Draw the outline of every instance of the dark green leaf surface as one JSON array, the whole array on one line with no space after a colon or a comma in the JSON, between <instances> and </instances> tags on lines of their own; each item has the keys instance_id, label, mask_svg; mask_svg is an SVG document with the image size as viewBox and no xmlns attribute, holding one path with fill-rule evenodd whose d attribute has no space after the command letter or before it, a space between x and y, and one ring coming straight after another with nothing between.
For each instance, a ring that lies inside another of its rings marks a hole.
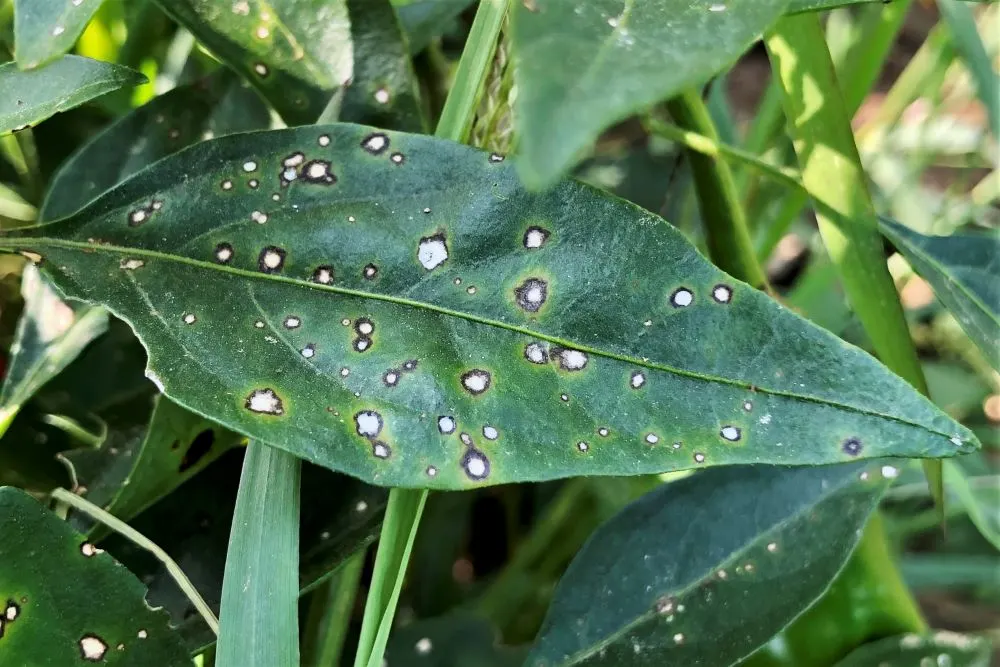
<instances>
[{"instance_id":1,"label":"dark green leaf surface","mask_svg":"<svg viewBox=\"0 0 1000 667\"><path fill-rule=\"evenodd\" d=\"M866 521L897 469L852 464L810 468L734 467L709 471L663 486L636 501L596 531L571 564L556 589L554 599L526 666L613 665L693 665L726 667L749 655L820 597L843 566L857 542Z\"/></svg>"},{"instance_id":2,"label":"dark green leaf surface","mask_svg":"<svg viewBox=\"0 0 1000 667\"><path fill-rule=\"evenodd\" d=\"M978 345L994 368L1000 370L1000 235L995 232L980 234L957 234L946 237L921 235L898 223L886 218L880 218L880 229L910 263L914 270L930 283L938 299L949 309L972 340Z\"/></svg>"},{"instance_id":3,"label":"dark green leaf surface","mask_svg":"<svg viewBox=\"0 0 1000 667\"><path fill-rule=\"evenodd\" d=\"M445 30L449 28L454 19L472 4L472 0L417 0L403 4L395 3L400 22L407 37L410 52L415 54L420 52Z\"/></svg>"},{"instance_id":4,"label":"dark green leaf surface","mask_svg":"<svg viewBox=\"0 0 1000 667\"><path fill-rule=\"evenodd\" d=\"M150 352L150 374L173 399L236 430L328 467L380 484L448 488L579 475L622 475L738 463L824 463L874 456L947 456L974 448L973 436L867 355L803 320L708 264L672 227L642 209L569 181L542 195L525 192L512 168L485 154L438 139L339 125L239 135L199 144L138 174L70 219L18 232L2 241L7 248L41 254L46 271L71 295L103 303L132 324Z\"/></svg>"},{"instance_id":5,"label":"dark green leaf surface","mask_svg":"<svg viewBox=\"0 0 1000 667\"><path fill-rule=\"evenodd\" d=\"M211 0L157 0L158 4L172 17L191 32L210 51L253 83L290 124L314 122L322 111L332 91L349 81L354 73L350 25L346 0L290 0L218 2Z\"/></svg>"},{"instance_id":6,"label":"dark green leaf surface","mask_svg":"<svg viewBox=\"0 0 1000 667\"><path fill-rule=\"evenodd\" d=\"M894 667L926 667L930 665L949 667L989 667L991 648L989 642L984 639L942 631L930 636L908 635L887 638L861 646L835 667L881 667L888 664Z\"/></svg>"},{"instance_id":7,"label":"dark green leaf surface","mask_svg":"<svg viewBox=\"0 0 1000 667\"><path fill-rule=\"evenodd\" d=\"M14 0L14 40L15 59L21 69L32 69L43 65L69 51L93 15L100 7L104 0Z\"/></svg>"},{"instance_id":8,"label":"dark green leaf surface","mask_svg":"<svg viewBox=\"0 0 1000 667\"><path fill-rule=\"evenodd\" d=\"M77 106L111 91L124 87L137 85L146 81L145 76L126 67L75 56L65 56L43 68L21 72L13 61L0 65L0 89L4 93L0 100L0 134L38 123L55 114Z\"/></svg>"},{"instance_id":9,"label":"dark green leaf surface","mask_svg":"<svg viewBox=\"0 0 1000 667\"><path fill-rule=\"evenodd\" d=\"M10 351L9 362L0 392L0 424L6 425L39 388L65 368L94 339L106 331L108 323L106 312L100 307L83 304L67 304L45 280L34 266L26 265L22 280L22 291L24 306Z\"/></svg>"},{"instance_id":10,"label":"dark green leaf surface","mask_svg":"<svg viewBox=\"0 0 1000 667\"><path fill-rule=\"evenodd\" d=\"M497 634L487 621L473 616L456 614L439 618L421 621L401 627L393 632L386 649L385 659L387 667L522 667L526 653L525 649L501 646Z\"/></svg>"},{"instance_id":11,"label":"dark green leaf surface","mask_svg":"<svg viewBox=\"0 0 1000 667\"><path fill-rule=\"evenodd\" d=\"M267 127L270 119L267 108L257 95L233 73L223 70L195 84L175 88L126 115L85 145L63 164L53 178L39 215L41 220L53 220L73 213L93 198L155 161L203 139Z\"/></svg>"},{"instance_id":12,"label":"dark green leaf surface","mask_svg":"<svg viewBox=\"0 0 1000 667\"><path fill-rule=\"evenodd\" d=\"M62 667L95 663L114 666L171 667L191 664L176 633L168 627L168 617L164 612L151 609L144 600L145 589L131 573L22 491L4 486L0 491L0 514L5 518L0 524L0 599L4 612L0 620L0 665L7 667Z\"/></svg>"},{"instance_id":13,"label":"dark green leaf surface","mask_svg":"<svg viewBox=\"0 0 1000 667\"><path fill-rule=\"evenodd\" d=\"M536 0L513 3L515 74L518 90L516 106L519 138L519 170L526 183L535 189L553 184L586 151L606 127L638 111L700 83L735 60L782 14L789 0L759 0L752 2L691 2L687 0L654 0L623 3L619 0L595 0L572 3L561 0Z\"/></svg>"}]
</instances>

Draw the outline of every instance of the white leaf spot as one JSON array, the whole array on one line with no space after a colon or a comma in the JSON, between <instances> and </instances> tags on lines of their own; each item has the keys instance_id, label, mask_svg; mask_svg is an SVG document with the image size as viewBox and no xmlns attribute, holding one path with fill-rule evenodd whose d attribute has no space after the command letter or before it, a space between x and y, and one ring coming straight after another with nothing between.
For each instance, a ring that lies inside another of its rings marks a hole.
<instances>
[{"instance_id":1,"label":"white leaf spot","mask_svg":"<svg viewBox=\"0 0 1000 667\"><path fill-rule=\"evenodd\" d=\"M566 349L562 349L559 354L560 366L563 369L569 371L577 371L582 369L588 364L588 357L585 353L578 350Z\"/></svg>"},{"instance_id":2,"label":"white leaf spot","mask_svg":"<svg viewBox=\"0 0 1000 667\"><path fill-rule=\"evenodd\" d=\"M732 289L728 286L720 284L714 287L712 293L713 299L719 303L729 303L732 297Z\"/></svg>"},{"instance_id":3,"label":"white leaf spot","mask_svg":"<svg viewBox=\"0 0 1000 667\"><path fill-rule=\"evenodd\" d=\"M432 643L430 639L425 637L421 639L416 643L415 648L416 652L423 655L429 653L432 649Z\"/></svg>"},{"instance_id":4,"label":"white leaf spot","mask_svg":"<svg viewBox=\"0 0 1000 667\"><path fill-rule=\"evenodd\" d=\"M256 389L249 395L245 403L245 407L252 412L263 414L280 415L284 413L282 401L278 395L270 388Z\"/></svg>"},{"instance_id":5,"label":"white leaf spot","mask_svg":"<svg viewBox=\"0 0 1000 667\"><path fill-rule=\"evenodd\" d=\"M640 371L636 371L632 373L630 380L630 385L633 389L637 389L642 387L646 382L646 378L644 374Z\"/></svg>"},{"instance_id":6,"label":"white leaf spot","mask_svg":"<svg viewBox=\"0 0 1000 667\"><path fill-rule=\"evenodd\" d=\"M355 415L356 428L359 435L368 438L375 438L380 434L383 427L383 421L382 417L378 412L372 411L362 411Z\"/></svg>"},{"instance_id":7,"label":"white leaf spot","mask_svg":"<svg viewBox=\"0 0 1000 667\"><path fill-rule=\"evenodd\" d=\"M121 260L120 268L128 270L134 270L140 268L144 265L144 261L140 259L131 258L133 259L125 259Z\"/></svg>"},{"instance_id":8,"label":"white leaf spot","mask_svg":"<svg viewBox=\"0 0 1000 667\"><path fill-rule=\"evenodd\" d=\"M490 464L487 458L480 451L471 448L462 459L462 466L468 476L472 479L476 481L484 479L489 475L490 469Z\"/></svg>"},{"instance_id":9,"label":"white leaf spot","mask_svg":"<svg viewBox=\"0 0 1000 667\"><path fill-rule=\"evenodd\" d=\"M734 442L740 440L741 436L741 431L739 428L732 426L726 426L721 429L720 434L726 440Z\"/></svg>"},{"instance_id":10,"label":"white leaf spot","mask_svg":"<svg viewBox=\"0 0 1000 667\"><path fill-rule=\"evenodd\" d=\"M285 328L290 329L295 329L301 326L301 320L298 316L290 315L284 319L283 324Z\"/></svg>"},{"instance_id":11,"label":"white leaf spot","mask_svg":"<svg viewBox=\"0 0 1000 667\"><path fill-rule=\"evenodd\" d=\"M443 434L452 434L456 429L456 422L454 418L450 416L440 416L438 419L438 429Z\"/></svg>"},{"instance_id":12,"label":"white leaf spot","mask_svg":"<svg viewBox=\"0 0 1000 667\"><path fill-rule=\"evenodd\" d=\"M670 298L670 301L673 306L680 308L689 306L693 301L693 293L689 290L685 288L679 288L673 292Z\"/></svg>"},{"instance_id":13,"label":"white leaf spot","mask_svg":"<svg viewBox=\"0 0 1000 667\"><path fill-rule=\"evenodd\" d=\"M245 162L242 167L245 173L250 173L255 172L258 166L255 161L250 160Z\"/></svg>"},{"instance_id":14,"label":"white leaf spot","mask_svg":"<svg viewBox=\"0 0 1000 667\"><path fill-rule=\"evenodd\" d=\"M548 354L546 348L540 342L532 342L526 346L524 354L525 358L532 363L537 364L545 364L548 360Z\"/></svg>"},{"instance_id":15,"label":"white leaf spot","mask_svg":"<svg viewBox=\"0 0 1000 667\"><path fill-rule=\"evenodd\" d=\"M79 641L79 645L82 658L87 661L94 662L98 662L103 659L107 651L108 647L106 643L98 637L93 635L84 635Z\"/></svg>"},{"instance_id":16,"label":"white leaf spot","mask_svg":"<svg viewBox=\"0 0 1000 667\"><path fill-rule=\"evenodd\" d=\"M182 318L184 323L189 325L194 324L197 320L196 314L190 313L185 313Z\"/></svg>"},{"instance_id":17,"label":"white leaf spot","mask_svg":"<svg viewBox=\"0 0 1000 667\"><path fill-rule=\"evenodd\" d=\"M550 234L548 231L540 227L532 226L527 229L524 236L523 244L526 249L537 249L543 246Z\"/></svg>"},{"instance_id":18,"label":"white leaf spot","mask_svg":"<svg viewBox=\"0 0 1000 667\"><path fill-rule=\"evenodd\" d=\"M268 218L267 214L256 210L251 213L251 219L255 222L259 224L263 224L267 222Z\"/></svg>"},{"instance_id":19,"label":"white leaf spot","mask_svg":"<svg viewBox=\"0 0 1000 667\"><path fill-rule=\"evenodd\" d=\"M417 256L420 263L425 269L429 271L438 267L448 259L449 255L445 237L442 233L429 237L421 238L419 243Z\"/></svg>"},{"instance_id":20,"label":"white leaf spot","mask_svg":"<svg viewBox=\"0 0 1000 667\"><path fill-rule=\"evenodd\" d=\"M486 439L491 440L497 440L499 434L496 428L488 425L483 427L483 434Z\"/></svg>"},{"instance_id":21,"label":"white leaf spot","mask_svg":"<svg viewBox=\"0 0 1000 667\"><path fill-rule=\"evenodd\" d=\"M481 394L490 388L492 380L490 374L484 370L474 369L462 375L461 379L462 383L466 390L475 395Z\"/></svg>"}]
</instances>

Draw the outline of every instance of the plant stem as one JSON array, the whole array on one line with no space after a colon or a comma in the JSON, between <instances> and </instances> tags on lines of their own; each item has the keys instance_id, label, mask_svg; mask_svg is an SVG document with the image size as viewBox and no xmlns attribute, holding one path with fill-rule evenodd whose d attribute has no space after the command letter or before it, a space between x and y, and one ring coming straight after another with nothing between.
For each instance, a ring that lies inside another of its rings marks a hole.
<instances>
[{"instance_id":1,"label":"plant stem","mask_svg":"<svg viewBox=\"0 0 1000 667\"><path fill-rule=\"evenodd\" d=\"M693 150L687 150L695 182L701 216L706 228L709 254L714 263L729 274L757 288L767 288L766 277L756 258L745 217L731 172L727 164L715 157ZM666 103L667 109L680 127L698 133L718 143L718 135L707 108L697 91L689 90Z\"/></svg>"},{"instance_id":2,"label":"plant stem","mask_svg":"<svg viewBox=\"0 0 1000 667\"><path fill-rule=\"evenodd\" d=\"M210 608L188 578L174 560L161 548L123 521L77 495L65 489L59 488L53 490L51 496L55 501L68 505L110 528L138 546L148 551L164 565L170 575L202 617L215 635L219 635L219 622Z\"/></svg>"},{"instance_id":3,"label":"plant stem","mask_svg":"<svg viewBox=\"0 0 1000 667\"><path fill-rule=\"evenodd\" d=\"M366 601L360 636L354 663L356 667L380 667L419 523L429 492L424 490L394 488L390 492L381 532L371 584ZM464 50L457 69L453 86L447 98L434 136L460 142L467 141L485 84L508 5L508 0L481 0Z\"/></svg>"}]
</instances>

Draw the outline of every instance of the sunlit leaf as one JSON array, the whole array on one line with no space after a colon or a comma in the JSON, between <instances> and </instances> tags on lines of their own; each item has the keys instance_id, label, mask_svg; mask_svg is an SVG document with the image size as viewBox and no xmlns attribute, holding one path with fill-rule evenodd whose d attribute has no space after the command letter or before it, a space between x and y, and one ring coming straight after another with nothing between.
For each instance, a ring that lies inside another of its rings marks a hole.
<instances>
[{"instance_id":1,"label":"sunlit leaf","mask_svg":"<svg viewBox=\"0 0 1000 667\"><path fill-rule=\"evenodd\" d=\"M175 631L168 627L168 617L164 612L151 609L144 600L145 589L131 573L22 491L4 486L0 491L0 514L5 518L0 524L0 603L4 606L0 620L0 661L5 665L74 665L100 662L105 665L147 667L151 665L171 667L191 664Z\"/></svg>"},{"instance_id":2,"label":"sunlit leaf","mask_svg":"<svg viewBox=\"0 0 1000 667\"><path fill-rule=\"evenodd\" d=\"M145 82L145 76L126 67L75 56L64 56L45 67L29 71L20 71L14 62L0 64L0 89L4 93L0 100L0 134L38 123L55 114L77 106L111 91Z\"/></svg>"},{"instance_id":3,"label":"sunlit leaf","mask_svg":"<svg viewBox=\"0 0 1000 667\"><path fill-rule=\"evenodd\" d=\"M828 463L877 456L947 456L975 448L974 437L871 358L712 267L678 233L654 215L583 185L567 181L545 194L529 194L501 158L433 138L340 125L237 135L203 143L148 168L69 219L8 234L1 245L39 257L45 270L69 295L102 303L132 324L150 353L150 374L171 398L234 429L326 466L379 484L447 488L578 475L624 475L737 463Z\"/></svg>"},{"instance_id":4,"label":"sunlit leaf","mask_svg":"<svg viewBox=\"0 0 1000 667\"><path fill-rule=\"evenodd\" d=\"M956 234L948 237L925 236L887 218L880 218L880 230L897 248L910 263L914 270L929 282L939 300L951 311L967 334L983 351L994 368L1000 370L1000 235L995 232L979 234Z\"/></svg>"},{"instance_id":5,"label":"sunlit leaf","mask_svg":"<svg viewBox=\"0 0 1000 667\"><path fill-rule=\"evenodd\" d=\"M879 667L890 664L894 667L926 667L930 665L949 667L986 667L990 666L991 648L989 642L985 639L943 631L929 636L923 636L912 634L882 639L865 645L857 649L842 661L837 663L837 667Z\"/></svg>"},{"instance_id":6,"label":"sunlit leaf","mask_svg":"<svg viewBox=\"0 0 1000 667\"><path fill-rule=\"evenodd\" d=\"M519 166L521 175L531 187L549 186L571 167L609 125L705 80L737 59L783 12L789 0L759 0L752 2L691 2L687 0L654 0L624 3L619 0L595 0L571 3L559 0L535 0L513 3L515 75L518 87L516 108L519 136Z\"/></svg>"},{"instance_id":7,"label":"sunlit leaf","mask_svg":"<svg viewBox=\"0 0 1000 667\"><path fill-rule=\"evenodd\" d=\"M100 7L104 0L14 0L14 40L15 59L21 69L29 69L41 66L69 51L93 15Z\"/></svg>"},{"instance_id":8,"label":"sunlit leaf","mask_svg":"<svg viewBox=\"0 0 1000 667\"><path fill-rule=\"evenodd\" d=\"M756 650L822 595L849 557L872 510L897 469L853 464L810 468L736 467L707 471L657 489L632 504L596 531L564 574L526 667L585 665L694 665L728 667Z\"/></svg>"}]
</instances>

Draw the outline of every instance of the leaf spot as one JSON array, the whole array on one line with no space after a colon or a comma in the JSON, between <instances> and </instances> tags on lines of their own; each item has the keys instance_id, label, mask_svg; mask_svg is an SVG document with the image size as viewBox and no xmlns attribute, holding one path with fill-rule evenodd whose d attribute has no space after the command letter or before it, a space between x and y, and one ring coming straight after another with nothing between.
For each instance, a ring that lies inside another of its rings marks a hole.
<instances>
[{"instance_id":1,"label":"leaf spot","mask_svg":"<svg viewBox=\"0 0 1000 667\"><path fill-rule=\"evenodd\" d=\"M705 455L703 453L699 452L695 452L693 456L694 461L697 463L704 463L706 459Z\"/></svg>"},{"instance_id":2,"label":"leaf spot","mask_svg":"<svg viewBox=\"0 0 1000 667\"><path fill-rule=\"evenodd\" d=\"M753 407L753 403L751 401L747 400L743 402L743 410L747 412L748 412L752 411Z\"/></svg>"},{"instance_id":3,"label":"leaf spot","mask_svg":"<svg viewBox=\"0 0 1000 667\"><path fill-rule=\"evenodd\" d=\"M405 161L405 156L399 152L395 152L390 155L390 160L393 164L398 165L402 165Z\"/></svg>"},{"instance_id":4,"label":"leaf spot","mask_svg":"<svg viewBox=\"0 0 1000 667\"><path fill-rule=\"evenodd\" d=\"M144 639L148 637L148 632L144 629L140 629L137 633L137 637L140 639Z\"/></svg>"},{"instance_id":5,"label":"leaf spot","mask_svg":"<svg viewBox=\"0 0 1000 667\"><path fill-rule=\"evenodd\" d=\"M367 410L359 412L355 415L356 429L359 435L370 439L375 438L381 433L384 423L381 414L375 411Z\"/></svg>"},{"instance_id":6,"label":"leaf spot","mask_svg":"<svg viewBox=\"0 0 1000 667\"><path fill-rule=\"evenodd\" d=\"M608 436L610 432L608 428L606 427L600 427L597 431L599 435L603 437L607 437Z\"/></svg>"},{"instance_id":7,"label":"leaf spot","mask_svg":"<svg viewBox=\"0 0 1000 667\"><path fill-rule=\"evenodd\" d=\"M194 324L197 320L196 314L190 313L185 313L182 318L183 322L188 325Z\"/></svg>"},{"instance_id":8,"label":"leaf spot","mask_svg":"<svg viewBox=\"0 0 1000 667\"><path fill-rule=\"evenodd\" d=\"M638 389L644 386L646 382L646 378L643 372L640 371L636 371L631 374L630 381L630 386L634 389Z\"/></svg>"},{"instance_id":9,"label":"leaf spot","mask_svg":"<svg viewBox=\"0 0 1000 667\"><path fill-rule=\"evenodd\" d=\"M310 343L303 347L300 352L301 356L307 359L312 359L315 355L316 349L314 344Z\"/></svg>"},{"instance_id":10,"label":"leaf spot","mask_svg":"<svg viewBox=\"0 0 1000 667\"><path fill-rule=\"evenodd\" d=\"M490 474L490 463L487 457L481 452L473 448L468 450L463 457L462 462L462 466L467 476L474 481L479 481L485 479Z\"/></svg>"},{"instance_id":11,"label":"leaf spot","mask_svg":"<svg viewBox=\"0 0 1000 667\"><path fill-rule=\"evenodd\" d=\"M313 160L302 166L302 174L305 179L311 183L331 185L337 182L336 176L330 171L331 163L323 160Z\"/></svg>"},{"instance_id":12,"label":"leaf spot","mask_svg":"<svg viewBox=\"0 0 1000 667\"><path fill-rule=\"evenodd\" d=\"M364 352L370 349L372 343L372 339L367 337L362 336L354 339L353 346L354 350L360 353Z\"/></svg>"},{"instance_id":13,"label":"leaf spot","mask_svg":"<svg viewBox=\"0 0 1000 667\"><path fill-rule=\"evenodd\" d=\"M420 238L417 255L418 260L425 270L431 271L443 264L448 259L449 255L445 234L438 234L428 237Z\"/></svg>"},{"instance_id":14,"label":"leaf spot","mask_svg":"<svg viewBox=\"0 0 1000 667\"><path fill-rule=\"evenodd\" d=\"M316 268L311 278L312 281L319 284L330 285L334 280L334 270L332 266L328 265L323 265Z\"/></svg>"},{"instance_id":15,"label":"leaf spot","mask_svg":"<svg viewBox=\"0 0 1000 667\"><path fill-rule=\"evenodd\" d=\"M897 477L899 472L897 468L890 465L886 465L881 468L881 472L882 476L886 479L892 479Z\"/></svg>"},{"instance_id":16,"label":"leaf spot","mask_svg":"<svg viewBox=\"0 0 1000 667\"><path fill-rule=\"evenodd\" d=\"M258 167L257 162L249 160L244 163L242 167L244 172L248 173L252 173L256 171Z\"/></svg>"},{"instance_id":17,"label":"leaf spot","mask_svg":"<svg viewBox=\"0 0 1000 667\"><path fill-rule=\"evenodd\" d=\"M107 651L108 647L106 643L100 638L95 635L84 635L79 641L81 656L85 661L94 662L102 661Z\"/></svg>"},{"instance_id":18,"label":"leaf spot","mask_svg":"<svg viewBox=\"0 0 1000 667\"><path fill-rule=\"evenodd\" d=\"M724 439L733 442L739 441L742 436L741 429L730 425L727 425L721 429L720 434Z\"/></svg>"},{"instance_id":19,"label":"leaf spot","mask_svg":"<svg viewBox=\"0 0 1000 667\"><path fill-rule=\"evenodd\" d=\"M261 272L269 274L279 273L282 270L286 256L286 250L275 246L267 246L261 250L258 260L258 267Z\"/></svg>"},{"instance_id":20,"label":"leaf spot","mask_svg":"<svg viewBox=\"0 0 1000 667\"><path fill-rule=\"evenodd\" d=\"M499 435L498 431L494 426L485 425L483 428L483 436L487 439L493 441L498 439Z\"/></svg>"},{"instance_id":21,"label":"leaf spot","mask_svg":"<svg viewBox=\"0 0 1000 667\"><path fill-rule=\"evenodd\" d=\"M506 157L496 152L490 154L489 159L490 163L496 163L503 162Z\"/></svg>"},{"instance_id":22,"label":"leaf spot","mask_svg":"<svg viewBox=\"0 0 1000 667\"><path fill-rule=\"evenodd\" d=\"M389 145L389 139L385 133L374 133L364 138L361 143L361 147L368 152L374 155L381 154Z\"/></svg>"},{"instance_id":23,"label":"leaf spot","mask_svg":"<svg viewBox=\"0 0 1000 667\"><path fill-rule=\"evenodd\" d=\"M402 367L404 371L411 371L416 369L418 365L418 361L415 359L405 361Z\"/></svg>"},{"instance_id":24,"label":"leaf spot","mask_svg":"<svg viewBox=\"0 0 1000 667\"><path fill-rule=\"evenodd\" d=\"M726 304L730 302L732 297L732 288L723 284L718 284L713 288L712 295L714 300L719 303Z\"/></svg>"},{"instance_id":25,"label":"leaf spot","mask_svg":"<svg viewBox=\"0 0 1000 667\"><path fill-rule=\"evenodd\" d=\"M581 370L585 368L589 360L587 355L583 351L568 349L561 349L559 352L559 364L561 369L572 372Z\"/></svg>"},{"instance_id":26,"label":"leaf spot","mask_svg":"<svg viewBox=\"0 0 1000 667\"><path fill-rule=\"evenodd\" d=\"M426 473L428 477L435 477L438 473L438 471L436 467L432 466L428 466L426 469Z\"/></svg>"},{"instance_id":27,"label":"leaf spot","mask_svg":"<svg viewBox=\"0 0 1000 667\"><path fill-rule=\"evenodd\" d=\"M391 388L397 386L400 378L400 371L397 369L389 369L383 376L383 382L386 386Z\"/></svg>"},{"instance_id":28,"label":"leaf spot","mask_svg":"<svg viewBox=\"0 0 1000 667\"><path fill-rule=\"evenodd\" d=\"M268 220L268 214L256 210L251 213L251 219L255 222L259 224L265 224Z\"/></svg>"},{"instance_id":29,"label":"leaf spot","mask_svg":"<svg viewBox=\"0 0 1000 667\"><path fill-rule=\"evenodd\" d=\"M692 292L686 288L682 287L675 290L670 297L670 302L673 307L678 308L688 307L693 302L694 296Z\"/></svg>"},{"instance_id":30,"label":"leaf spot","mask_svg":"<svg viewBox=\"0 0 1000 667\"><path fill-rule=\"evenodd\" d=\"M370 280L374 280L377 276L379 269L375 264L370 263L363 268L363 275L365 279Z\"/></svg>"},{"instance_id":31,"label":"leaf spot","mask_svg":"<svg viewBox=\"0 0 1000 667\"><path fill-rule=\"evenodd\" d=\"M148 211L144 207L133 211L129 215L129 226L136 227L144 223L148 219L149 215Z\"/></svg>"},{"instance_id":32,"label":"leaf spot","mask_svg":"<svg viewBox=\"0 0 1000 667\"><path fill-rule=\"evenodd\" d=\"M537 278L528 278L518 287L514 291L517 304L522 309L533 313L538 311L544 304L548 295L548 286L545 281Z\"/></svg>"},{"instance_id":33,"label":"leaf spot","mask_svg":"<svg viewBox=\"0 0 1000 667\"><path fill-rule=\"evenodd\" d=\"M257 189L259 185L259 181L256 179L252 179L248 180L248 186L252 189Z\"/></svg>"},{"instance_id":34,"label":"leaf spot","mask_svg":"<svg viewBox=\"0 0 1000 667\"><path fill-rule=\"evenodd\" d=\"M415 649L418 654L425 655L429 653L432 649L432 643L430 639L425 637L420 639L415 645Z\"/></svg>"},{"instance_id":35,"label":"leaf spot","mask_svg":"<svg viewBox=\"0 0 1000 667\"><path fill-rule=\"evenodd\" d=\"M216 261L221 264L228 264L232 259L234 254L234 250L231 244L223 242L217 245L214 251L214 256Z\"/></svg>"},{"instance_id":36,"label":"leaf spot","mask_svg":"<svg viewBox=\"0 0 1000 667\"><path fill-rule=\"evenodd\" d=\"M380 440L372 441L372 452L375 457L381 459L388 459L391 455L391 449L388 444Z\"/></svg>"},{"instance_id":37,"label":"leaf spot","mask_svg":"<svg viewBox=\"0 0 1000 667\"><path fill-rule=\"evenodd\" d=\"M222 181L221 185L221 189L225 191L230 191L233 187L233 181L228 179Z\"/></svg>"},{"instance_id":38,"label":"leaf spot","mask_svg":"<svg viewBox=\"0 0 1000 667\"><path fill-rule=\"evenodd\" d=\"M675 644L682 644L684 641L684 637L683 633L677 633L673 636L673 640Z\"/></svg>"},{"instance_id":39,"label":"leaf spot","mask_svg":"<svg viewBox=\"0 0 1000 667\"><path fill-rule=\"evenodd\" d=\"M85 542L81 544L80 549L82 555L89 558L101 553L104 551L98 548L90 542Z\"/></svg>"},{"instance_id":40,"label":"leaf spot","mask_svg":"<svg viewBox=\"0 0 1000 667\"><path fill-rule=\"evenodd\" d=\"M369 318L359 318L355 323L355 329L357 333L363 336L370 336L374 331L374 324Z\"/></svg>"},{"instance_id":41,"label":"leaf spot","mask_svg":"<svg viewBox=\"0 0 1000 667\"><path fill-rule=\"evenodd\" d=\"M322 147L326 147L330 145L331 140L329 135L324 134L319 136L318 141L318 145Z\"/></svg>"},{"instance_id":42,"label":"leaf spot","mask_svg":"<svg viewBox=\"0 0 1000 667\"><path fill-rule=\"evenodd\" d=\"M536 364L546 364L548 361L548 352L542 343L536 342L532 342L525 347L524 354L525 358L530 362Z\"/></svg>"},{"instance_id":43,"label":"leaf spot","mask_svg":"<svg viewBox=\"0 0 1000 667\"><path fill-rule=\"evenodd\" d=\"M277 416L284 414L283 402L273 389L267 388L253 390L246 400L245 407L252 412Z\"/></svg>"},{"instance_id":44,"label":"leaf spot","mask_svg":"<svg viewBox=\"0 0 1000 667\"><path fill-rule=\"evenodd\" d=\"M264 328L265 324L263 320L257 319L254 323L254 327L260 329Z\"/></svg>"},{"instance_id":45,"label":"leaf spot","mask_svg":"<svg viewBox=\"0 0 1000 667\"><path fill-rule=\"evenodd\" d=\"M844 441L842 445L842 450L847 454L851 456L856 456L860 454L862 450L862 443L858 438L852 437Z\"/></svg>"},{"instance_id":46,"label":"leaf spot","mask_svg":"<svg viewBox=\"0 0 1000 667\"><path fill-rule=\"evenodd\" d=\"M550 232L538 226L531 226L526 231L523 240L523 244L525 248L531 250L541 248L545 243L550 235Z\"/></svg>"},{"instance_id":47,"label":"leaf spot","mask_svg":"<svg viewBox=\"0 0 1000 667\"><path fill-rule=\"evenodd\" d=\"M295 329L301 326L301 320L298 316L290 315L283 320L283 326L287 329Z\"/></svg>"},{"instance_id":48,"label":"leaf spot","mask_svg":"<svg viewBox=\"0 0 1000 667\"><path fill-rule=\"evenodd\" d=\"M144 265L144 261L140 259L131 258L121 260L120 268L127 270L134 270L140 268Z\"/></svg>"},{"instance_id":49,"label":"leaf spot","mask_svg":"<svg viewBox=\"0 0 1000 667\"><path fill-rule=\"evenodd\" d=\"M342 367L340 371L340 373L342 377L346 377L350 375L350 369L346 367Z\"/></svg>"},{"instance_id":50,"label":"leaf spot","mask_svg":"<svg viewBox=\"0 0 1000 667\"><path fill-rule=\"evenodd\" d=\"M457 426L454 418L450 416L438 416L438 429L443 434L450 434L454 432Z\"/></svg>"},{"instance_id":51,"label":"leaf spot","mask_svg":"<svg viewBox=\"0 0 1000 667\"><path fill-rule=\"evenodd\" d=\"M587 442L583 441L579 441L577 444L577 448L580 452L585 453L590 450L589 449L589 445Z\"/></svg>"},{"instance_id":52,"label":"leaf spot","mask_svg":"<svg viewBox=\"0 0 1000 667\"><path fill-rule=\"evenodd\" d=\"M647 444L654 445L659 442L659 436L653 433L650 433L645 436L645 440Z\"/></svg>"},{"instance_id":53,"label":"leaf spot","mask_svg":"<svg viewBox=\"0 0 1000 667\"><path fill-rule=\"evenodd\" d=\"M486 371L479 369L474 369L464 373L461 377L461 381L464 388L470 393L474 395L479 395L484 393L491 387L492 381L491 375Z\"/></svg>"},{"instance_id":54,"label":"leaf spot","mask_svg":"<svg viewBox=\"0 0 1000 667\"><path fill-rule=\"evenodd\" d=\"M20 613L20 606L13 600L8 600L4 615L4 616L8 622L12 622L16 620Z\"/></svg>"},{"instance_id":55,"label":"leaf spot","mask_svg":"<svg viewBox=\"0 0 1000 667\"><path fill-rule=\"evenodd\" d=\"M263 78L268 75L269 71L266 65L262 63L256 63L254 66L254 70L256 74Z\"/></svg>"},{"instance_id":56,"label":"leaf spot","mask_svg":"<svg viewBox=\"0 0 1000 667\"><path fill-rule=\"evenodd\" d=\"M560 400L564 402L568 402L569 400L569 395L564 393L560 395Z\"/></svg>"},{"instance_id":57,"label":"leaf spot","mask_svg":"<svg viewBox=\"0 0 1000 667\"><path fill-rule=\"evenodd\" d=\"M768 552L773 553L777 552L778 548L778 544L775 542L769 542L766 547Z\"/></svg>"},{"instance_id":58,"label":"leaf spot","mask_svg":"<svg viewBox=\"0 0 1000 667\"><path fill-rule=\"evenodd\" d=\"M373 96L375 100L378 104L384 105L389 103L391 97L388 89L384 87L380 87L380 88L376 90Z\"/></svg>"}]
</instances>

